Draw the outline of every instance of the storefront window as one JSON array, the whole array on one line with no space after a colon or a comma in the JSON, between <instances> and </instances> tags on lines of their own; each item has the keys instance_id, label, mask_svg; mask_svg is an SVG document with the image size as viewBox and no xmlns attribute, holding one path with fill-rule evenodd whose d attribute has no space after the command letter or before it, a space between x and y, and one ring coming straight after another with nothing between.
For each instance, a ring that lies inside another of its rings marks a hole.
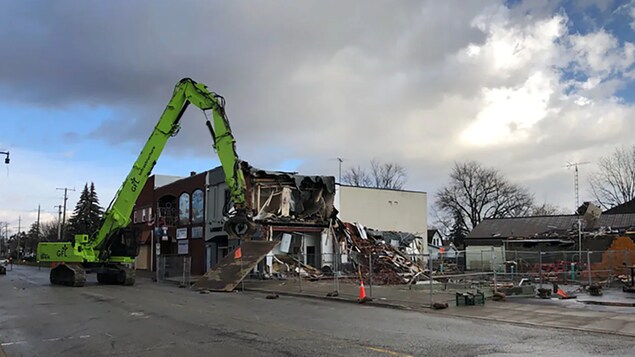
<instances>
[{"instance_id":1,"label":"storefront window","mask_svg":"<svg viewBox=\"0 0 635 357\"><path fill-rule=\"evenodd\" d=\"M192 219L193 223L199 223L203 222L204 216L204 195L202 189L196 189L192 194Z\"/></svg>"},{"instance_id":2,"label":"storefront window","mask_svg":"<svg viewBox=\"0 0 635 357\"><path fill-rule=\"evenodd\" d=\"M190 219L190 197L188 193L182 193L179 199L179 223L182 224L188 224Z\"/></svg>"}]
</instances>

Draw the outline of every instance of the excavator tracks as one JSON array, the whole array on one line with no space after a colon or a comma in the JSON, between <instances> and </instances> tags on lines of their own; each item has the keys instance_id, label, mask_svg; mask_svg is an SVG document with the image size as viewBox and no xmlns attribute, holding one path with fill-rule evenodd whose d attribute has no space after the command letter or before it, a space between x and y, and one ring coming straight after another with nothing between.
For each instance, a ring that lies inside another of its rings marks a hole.
<instances>
[{"instance_id":1,"label":"excavator tracks","mask_svg":"<svg viewBox=\"0 0 635 357\"><path fill-rule=\"evenodd\" d=\"M84 268L80 265L76 264L59 264L59 265L51 269L50 276L50 280L51 284L58 285L70 286L75 287L80 287L84 286L86 279L86 272Z\"/></svg>"},{"instance_id":2,"label":"excavator tracks","mask_svg":"<svg viewBox=\"0 0 635 357\"><path fill-rule=\"evenodd\" d=\"M114 266L110 266L104 271L97 273L97 280L100 284L113 285L122 285L129 286L134 285L135 281L135 271L127 267L119 265Z\"/></svg>"}]
</instances>

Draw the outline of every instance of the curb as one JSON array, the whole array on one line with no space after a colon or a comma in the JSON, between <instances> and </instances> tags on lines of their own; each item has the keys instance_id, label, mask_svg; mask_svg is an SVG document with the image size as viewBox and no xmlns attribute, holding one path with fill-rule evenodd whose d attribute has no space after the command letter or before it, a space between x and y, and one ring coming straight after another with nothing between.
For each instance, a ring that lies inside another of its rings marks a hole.
<instances>
[{"instance_id":1,"label":"curb","mask_svg":"<svg viewBox=\"0 0 635 357\"><path fill-rule=\"evenodd\" d=\"M560 326L546 325L539 323L524 321L520 321L501 319L493 318L482 316L463 316L451 314L443 313L436 313L440 315L483 320L490 321L501 322L518 325L526 325L534 327L556 329L560 330L561 329L572 330L580 332L592 333L596 333L621 336L630 337L635 337L635 334L626 333L615 331L610 331L593 328L586 328L566 326Z\"/></svg>"},{"instance_id":2,"label":"curb","mask_svg":"<svg viewBox=\"0 0 635 357\"><path fill-rule=\"evenodd\" d=\"M372 301L365 303L365 305L378 307L389 308L397 310L425 313L431 313L440 316L458 318L465 318L495 322L501 322L514 325L547 328L559 330L563 329L589 333L595 333L631 337L635 337L635 334L604 330L593 328L586 328L566 326L556 326L526 321L519 321L494 318L483 316L466 316L453 313L448 313L441 310L437 311L427 307L422 307L421 309L413 308L404 305L376 302ZM356 300L334 297L329 297L317 295L259 289L249 288L245 288L245 291L268 294L274 294L304 298L307 298L348 303L359 304Z\"/></svg>"},{"instance_id":3,"label":"curb","mask_svg":"<svg viewBox=\"0 0 635 357\"><path fill-rule=\"evenodd\" d=\"M287 296L316 299L330 301L334 301L338 302L355 304L360 305L357 300L348 299L339 297L330 297L311 294L307 294L291 292L285 292L270 290L249 288L245 288L245 291L268 294L275 294ZM387 308L398 310L413 311L417 311L417 309L412 308L408 306L396 304L379 302L373 300L365 303L363 305Z\"/></svg>"}]
</instances>

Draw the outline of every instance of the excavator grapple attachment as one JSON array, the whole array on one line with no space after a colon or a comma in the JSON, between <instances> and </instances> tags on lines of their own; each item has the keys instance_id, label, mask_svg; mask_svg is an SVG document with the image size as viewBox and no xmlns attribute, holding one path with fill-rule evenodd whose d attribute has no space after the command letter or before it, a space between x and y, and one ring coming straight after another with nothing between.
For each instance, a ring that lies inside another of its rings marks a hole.
<instances>
[{"instance_id":1,"label":"excavator grapple attachment","mask_svg":"<svg viewBox=\"0 0 635 357\"><path fill-rule=\"evenodd\" d=\"M224 225L224 230L227 232L230 239L248 239L256 232L257 226L248 216L245 210L239 210L233 215L228 218Z\"/></svg>"}]
</instances>

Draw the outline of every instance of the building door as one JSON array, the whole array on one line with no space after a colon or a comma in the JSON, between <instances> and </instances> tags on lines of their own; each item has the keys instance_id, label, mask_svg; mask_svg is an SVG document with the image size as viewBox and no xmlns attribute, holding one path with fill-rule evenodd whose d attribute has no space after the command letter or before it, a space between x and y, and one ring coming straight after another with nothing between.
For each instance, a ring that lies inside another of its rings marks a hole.
<instances>
[{"instance_id":1,"label":"building door","mask_svg":"<svg viewBox=\"0 0 635 357\"><path fill-rule=\"evenodd\" d=\"M135 267L136 269L147 270L149 265L148 263L149 251L149 245L140 245L139 253L135 259Z\"/></svg>"},{"instance_id":2,"label":"building door","mask_svg":"<svg viewBox=\"0 0 635 357\"><path fill-rule=\"evenodd\" d=\"M309 266L317 267L316 264L317 264L316 257L316 247L314 246L307 246L306 249L307 254L306 259L306 264L311 265Z\"/></svg>"}]
</instances>

